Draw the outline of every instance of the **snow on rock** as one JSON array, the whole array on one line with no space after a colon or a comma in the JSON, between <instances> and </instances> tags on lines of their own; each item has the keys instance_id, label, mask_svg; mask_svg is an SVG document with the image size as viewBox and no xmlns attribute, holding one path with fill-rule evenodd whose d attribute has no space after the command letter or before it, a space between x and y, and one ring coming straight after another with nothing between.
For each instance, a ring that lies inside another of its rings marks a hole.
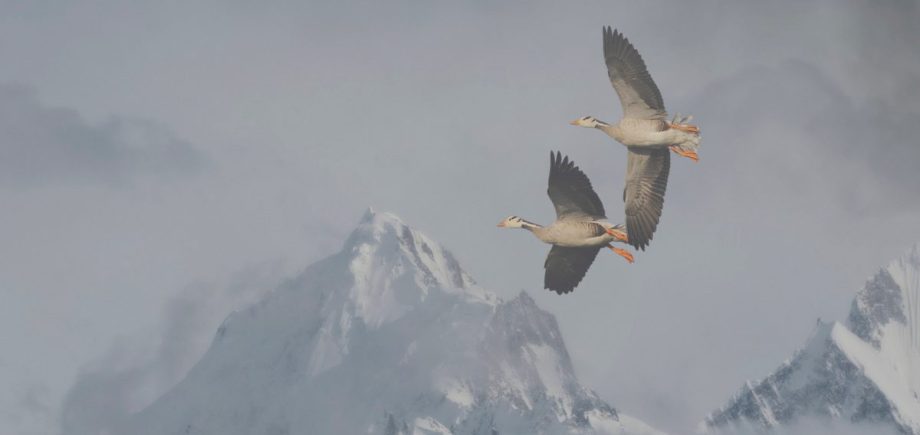
<instances>
[{"instance_id":1,"label":"snow on rock","mask_svg":"<svg viewBox=\"0 0 920 435\"><path fill-rule=\"evenodd\" d=\"M554 316L540 309L525 292L506 302L478 286L447 250L392 215L369 211L348 238L341 252L314 264L252 307L230 315L219 329L210 348L181 383L131 419L119 432L126 434L358 434L575 434L579 433L648 434L659 433L639 421L621 415L578 381Z\"/></svg>"},{"instance_id":2,"label":"snow on rock","mask_svg":"<svg viewBox=\"0 0 920 435\"><path fill-rule=\"evenodd\" d=\"M804 347L766 378L756 383L748 382L725 407L710 414L701 425L702 431L719 432L750 426L766 429L789 424L803 417L825 417L859 423L882 423L904 434L920 435L920 314L920 245L915 245L910 251L878 272L855 297L846 323L820 323Z\"/></svg>"}]
</instances>

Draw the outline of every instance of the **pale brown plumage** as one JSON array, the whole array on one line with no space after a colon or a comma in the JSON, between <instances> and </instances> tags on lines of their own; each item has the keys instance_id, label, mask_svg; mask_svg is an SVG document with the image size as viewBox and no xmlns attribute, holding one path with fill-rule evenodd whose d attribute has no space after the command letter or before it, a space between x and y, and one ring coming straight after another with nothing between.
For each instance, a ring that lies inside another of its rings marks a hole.
<instances>
[{"instance_id":1,"label":"pale brown plumage","mask_svg":"<svg viewBox=\"0 0 920 435\"><path fill-rule=\"evenodd\" d=\"M571 124L602 130L609 136L626 146L628 151L626 178L623 198L625 203L625 217L629 243L637 249L644 250L652 240L662 213L670 166L670 151L695 160L699 141L698 128L684 123L687 119L677 116L669 124L663 99L640 54L623 34L606 26L603 30L603 51L609 79L620 100L623 112L623 118L615 124L608 124L589 116L574 120Z\"/></svg>"},{"instance_id":2,"label":"pale brown plumage","mask_svg":"<svg viewBox=\"0 0 920 435\"><path fill-rule=\"evenodd\" d=\"M556 221L546 227L527 221L516 216L511 216L499 223L500 227L522 228L531 231L539 240L553 245L545 261L544 287L560 294L569 293L575 289L587 272L601 248L608 247L632 263L632 254L609 244L614 241L621 242L626 238L625 228L621 225L614 225L607 222L603 205L586 175L568 158L557 152L551 154L551 161L547 193L555 209L557 217Z\"/></svg>"}]
</instances>

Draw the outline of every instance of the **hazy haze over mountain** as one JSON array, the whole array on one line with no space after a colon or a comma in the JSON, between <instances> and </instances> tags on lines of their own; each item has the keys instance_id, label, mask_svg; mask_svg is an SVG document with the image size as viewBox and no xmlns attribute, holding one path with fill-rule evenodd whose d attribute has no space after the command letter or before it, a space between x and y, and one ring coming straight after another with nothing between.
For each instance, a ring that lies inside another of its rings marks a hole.
<instances>
[{"instance_id":1,"label":"hazy haze over mountain","mask_svg":"<svg viewBox=\"0 0 920 435\"><path fill-rule=\"evenodd\" d=\"M177 382L205 350L225 314L248 303L307 265L337 250L367 204L394 211L447 246L481 284L508 300L524 290L558 319L580 380L608 401L665 431L681 434L737 391L742 382L769 374L808 336L818 318L839 319L866 278L920 237L920 151L913 134L920 117L920 20L917 3L820 0L767 2L533 2L529 4L370 2L303 3L282 0L263 2L0 2L0 176L0 374L0 433L49 434L60 426L62 403L78 391L92 390L118 404L145 403ZM567 121L588 114L613 121L620 113L601 60L601 25L619 27L641 51L671 111L694 114L704 134L700 163L674 162L661 226L650 249L629 266L613 255L600 256L576 293L566 298L540 291L545 248L523 234L499 232L493 224L512 213L546 224L554 215L544 192L549 150L561 149L588 173L609 211L619 207L625 161L623 150L596 132L570 127Z\"/></svg>"}]
</instances>

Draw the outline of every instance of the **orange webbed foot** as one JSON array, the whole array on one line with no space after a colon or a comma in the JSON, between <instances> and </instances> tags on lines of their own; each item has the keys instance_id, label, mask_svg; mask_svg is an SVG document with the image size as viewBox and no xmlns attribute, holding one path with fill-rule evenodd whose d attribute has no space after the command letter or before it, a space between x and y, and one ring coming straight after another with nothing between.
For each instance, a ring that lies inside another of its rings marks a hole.
<instances>
[{"instance_id":1,"label":"orange webbed foot","mask_svg":"<svg viewBox=\"0 0 920 435\"><path fill-rule=\"evenodd\" d=\"M634 263L634 258L633 254L628 251L624 249L618 248L608 244L607 247L617 254L621 256L625 259L630 263Z\"/></svg>"},{"instance_id":2,"label":"orange webbed foot","mask_svg":"<svg viewBox=\"0 0 920 435\"><path fill-rule=\"evenodd\" d=\"M628 237L626 233L622 231L614 229L606 229L606 233L611 236L615 238L616 240L621 242L628 243Z\"/></svg>"},{"instance_id":3,"label":"orange webbed foot","mask_svg":"<svg viewBox=\"0 0 920 435\"><path fill-rule=\"evenodd\" d=\"M699 158L697 153L693 151L683 151L678 147L674 145L670 146L670 150L679 155L684 157L689 158L695 162L699 162Z\"/></svg>"},{"instance_id":4,"label":"orange webbed foot","mask_svg":"<svg viewBox=\"0 0 920 435\"><path fill-rule=\"evenodd\" d=\"M682 131L693 134L699 134L700 130L698 126L687 124L670 123L669 126L670 128Z\"/></svg>"}]
</instances>

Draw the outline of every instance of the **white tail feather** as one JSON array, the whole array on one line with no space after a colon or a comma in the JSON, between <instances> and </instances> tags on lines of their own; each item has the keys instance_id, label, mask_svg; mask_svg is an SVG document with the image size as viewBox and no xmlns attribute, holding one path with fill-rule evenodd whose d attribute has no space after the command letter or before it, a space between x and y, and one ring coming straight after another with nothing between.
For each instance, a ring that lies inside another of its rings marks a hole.
<instances>
[{"instance_id":1,"label":"white tail feather","mask_svg":"<svg viewBox=\"0 0 920 435\"><path fill-rule=\"evenodd\" d=\"M677 130L678 136L678 141L674 144L683 151L691 151L696 152L700 145L701 138L699 133L693 133L681 130ZM693 118L693 116L684 116L679 113L676 113L671 122L672 125L688 125Z\"/></svg>"}]
</instances>

